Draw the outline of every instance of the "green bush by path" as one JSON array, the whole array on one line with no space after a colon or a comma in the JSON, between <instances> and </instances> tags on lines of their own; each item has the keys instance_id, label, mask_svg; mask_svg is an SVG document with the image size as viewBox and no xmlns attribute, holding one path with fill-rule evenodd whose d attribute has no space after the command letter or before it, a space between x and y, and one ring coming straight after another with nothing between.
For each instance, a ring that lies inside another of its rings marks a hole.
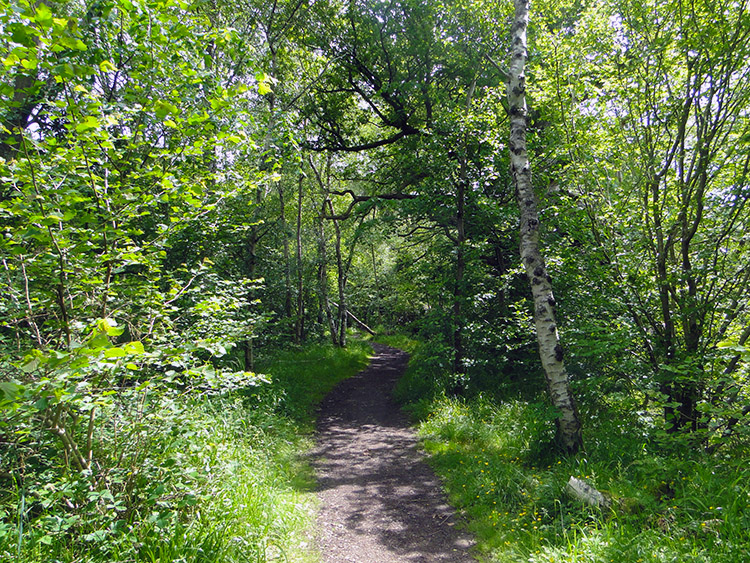
<instances>
[{"instance_id":1,"label":"green bush by path","mask_svg":"<svg viewBox=\"0 0 750 563\"><path fill-rule=\"evenodd\" d=\"M104 423L96 427L93 471L77 471L65 464L53 439L33 455L25 451L2 450L3 467L11 467L12 457L25 456L22 470L0 475L0 562L165 562L170 561L232 563L274 560L311 561L315 558L307 535L313 514L312 475L298 454L309 446L315 405L335 383L366 366L369 347L354 341L347 350L318 346L273 353L264 359L264 370L271 382L239 393L212 396L201 392L181 393L146 387L125 393L108 407L112 411L99 414ZM31 432L33 420L28 421L24 431ZM13 419L3 421L7 430Z\"/></svg>"}]
</instances>

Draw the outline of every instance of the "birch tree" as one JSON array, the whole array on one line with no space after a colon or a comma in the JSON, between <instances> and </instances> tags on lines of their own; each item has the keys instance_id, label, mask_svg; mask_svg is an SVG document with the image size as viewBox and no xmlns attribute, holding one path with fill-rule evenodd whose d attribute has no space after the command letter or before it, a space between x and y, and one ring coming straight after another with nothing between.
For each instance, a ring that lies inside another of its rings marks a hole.
<instances>
[{"instance_id":1,"label":"birch tree","mask_svg":"<svg viewBox=\"0 0 750 563\"><path fill-rule=\"evenodd\" d=\"M558 424L558 440L568 453L575 453L582 446L581 427L576 405L570 388L555 318L555 301L544 258L540 250L540 224L527 149L527 109L525 93L525 68L527 56L527 30L529 18L529 0L515 0L515 14L511 32L511 56L508 86L508 97L510 112L510 139L509 146L512 178L520 213L520 253L522 262L531 285L534 308L533 315L540 355L551 400L559 411Z\"/></svg>"}]
</instances>

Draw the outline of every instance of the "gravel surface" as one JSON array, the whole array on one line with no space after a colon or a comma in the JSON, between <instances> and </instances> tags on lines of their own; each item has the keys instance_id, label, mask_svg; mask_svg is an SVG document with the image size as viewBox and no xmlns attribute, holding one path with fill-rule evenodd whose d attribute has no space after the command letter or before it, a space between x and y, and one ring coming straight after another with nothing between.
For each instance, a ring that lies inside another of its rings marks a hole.
<instances>
[{"instance_id":1,"label":"gravel surface","mask_svg":"<svg viewBox=\"0 0 750 563\"><path fill-rule=\"evenodd\" d=\"M456 528L457 516L447 503L439 481L425 462L417 447L417 439L405 416L391 398L392 388L407 366L408 355L400 350L373 343L376 354L368 368L340 385L322 402L317 433L317 446L313 453L313 462L318 478L318 496L322 504L318 519L318 546L326 563L474 562L469 552L473 542L469 536Z\"/></svg>"}]
</instances>

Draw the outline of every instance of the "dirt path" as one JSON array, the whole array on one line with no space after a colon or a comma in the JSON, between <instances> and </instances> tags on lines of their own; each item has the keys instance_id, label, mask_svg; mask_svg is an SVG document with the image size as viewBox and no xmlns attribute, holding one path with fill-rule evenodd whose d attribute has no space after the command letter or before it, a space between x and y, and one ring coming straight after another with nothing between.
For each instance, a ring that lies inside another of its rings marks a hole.
<instances>
[{"instance_id":1,"label":"dirt path","mask_svg":"<svg viewBox=\"0 0 750 563\"><path fill-rule=\"evenodd\" d=\"M417 451L417 440L404 415L391 398L391 390L407 364L408 354L395 349L374 343L376 355L367 369L339 385L322 404L313 464L318 476L318 495L322 505L318 520L318 544L326 563L475 562L468 552L472 540L454 527L456 516L446 502L438 480Z\"/></svg>"}]
</instances>

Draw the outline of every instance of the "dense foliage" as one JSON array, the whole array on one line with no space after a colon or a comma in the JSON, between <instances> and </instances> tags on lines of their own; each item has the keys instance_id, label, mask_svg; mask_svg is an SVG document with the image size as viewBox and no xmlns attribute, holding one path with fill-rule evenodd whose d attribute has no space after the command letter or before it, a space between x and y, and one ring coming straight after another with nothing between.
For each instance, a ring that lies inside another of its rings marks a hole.
<instances>
[{"instance_id":1,"label":"dense foliage","mask_svg":"<svg viewBox=\"0 0 750 563\"><path fill-rule=\"evenodd\" d=\"M206 431L220 404L244 411L225 425L256 424L249 396L281 404L263 372L263 354L287 345L326 341L341 349L349 343L350 327L374 332L405 331L420 340L418 371L404 383L404 396L430 410L435 400L529 401L540 429L533 448L551 448L557 414L547 406L534 334L530 289L518 255L518 210L509 170L508 58L513 5L489 1L257 0L0 0L0 531L6 555L63 553L74 537L110 560L143 552L165 530L184 539L212 485L201 453L185 445ZM660 0L539 1L532 4L526 82L528 141L546 266L554 288L563 355L581 405L584 445L594 457L611 430L595 422L609 416L633 422L628 430L655 459L678 452L709 465L718 458L730 465L746 453L750 438L748 395L750 163L750 15L747 2ZM235 451L278 447L243 443Z\"/></svg>"}]
</instances>

